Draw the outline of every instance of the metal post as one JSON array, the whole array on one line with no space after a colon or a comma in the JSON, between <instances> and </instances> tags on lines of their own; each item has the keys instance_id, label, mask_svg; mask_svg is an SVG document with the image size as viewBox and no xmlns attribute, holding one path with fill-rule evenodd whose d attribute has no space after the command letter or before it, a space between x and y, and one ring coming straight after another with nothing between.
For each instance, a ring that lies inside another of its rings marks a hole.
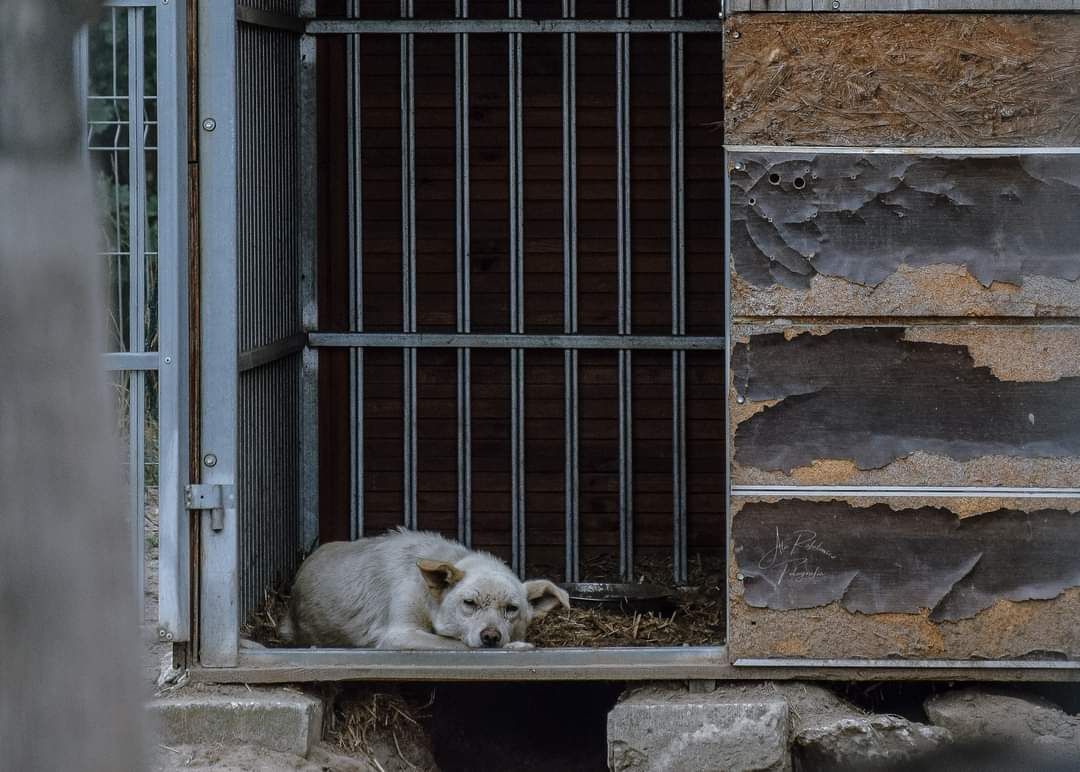
<instances>
[{"instance_id":1,"label":"metal post","mask_svg":"<svg viewBox=\"0 0 1080 772\"><path fill-rule=\"evenodd\" d=\"M470 171L469 108L469 38L467 34L459 34L454 37L455 85L455 232L457 316L456 331L465 335L471 331L470 232ZM469 349L458 349L457 354L457 520L458 540L467 546L471 546L472 538L471 513L472 500L471 441L471 353ZM456 0L455 13L456 18L468 18L468 0Z\"/></svg>"},{"instance_id":2,"label":"metal post","mask_svg":"<svg viewBox=\"0 0 1080 772\"><path fill-rule=\"evenodd\" d=\"M416 332L415 157L415 116L414 41L412 32L400 35L401 150L402 196L402 264L403 328L405 332ZM410 529L416 529L418 521L417 508L417 405L416 382L417 352L414 347L403 350L403 379L404 383L403 414L403 481L404 525ZM403 18L413 18L413 0L401 0L401 14Z\"/></svg>"},{"instance_id":3,"label":"metal post","mask_svg":"<svg viewBox=\"0 0 1080 772\"><path fill-rule=\"evenodd\" d=\"M630 43L628 33L617 33L616 38L616 102L617 170L618 330L620 335L631 335L631 290L632 268L630 195ZM633 498L632 383L632 356L629 350L621 350L618 354L619 480L620 558L620 572L624 579L632 579L634 546ZM616 0L618 18L629 18L629 0Z\"/></svg>"},{"instance_id":4,"label":"metal post","mask_svg":"<svg viewBox=\"0 0 1080 772\"><path fill-rule=\"evenodd\" d=\"M350 237L350 312L351 330L363 332L363 237L362 166L362 80L361 51L362 39L358 36L349 36L346 41L348 66L348 114L349 187L351 220ZM349 352L350 357L351 471L350 537L355 540L364 537L364 348L352 348ZM349 16L356 17L359 11L359 0L350 0Z\"/></svg>"},{"instance_id":5,"label":"metal post","mask_svg":"<svg viewBox=\"0 0 1080 772\"><path fill-rule=\"evenodd\" d=\"M577 312L577 221L576 82L576 36L566 32L562 37L562 151L563 161L562 178L564 263L563 268L564 333L569 335L578 333ZM580 536L579 513L579 433L578 354L576 348L563 351L564 365L564 428L565 468L564 472L565 512L565 579L571 582L579 581L579 544ZM563 18L572 18L576 13L575 0L563 0Z\"/></svg>"},{"instance_id":6,"label":"metal post","mask_svg":"<svg viewBox=\"0 0 1080 772\"><path fill-rule=\"evenodd\" d=\"M312 547L319 538L319 440L318 407L319 357L315 348L305 347L302 354L301 391L301 495L303 511L302 543L305 549ZM317 207L317 123L316 40L313 36L302 35L299 44L299 140L300 198L306 211L312 213ZM317 218L312 215L301 218L301 269L302 325L305 332L318 330L317 238ZM305 13L314 8L303 8Z\"/></svg>"},{"instance_id":7,"label":"metal post","mask_svg":"<svg viewBox=\"0 0 1080 772\"><path fill-rule=\"evenodd\" d=\"M510 333L524 333L523 154L522 129L522 38L520 33L510 33L508 41L508 127L510 240L509 245L510 273ZM511 424L512 563L519 576L524 576L526 568L524 395L524 350L514 348L510 353ZM509 0L509 14L511 18L521 18L521 0Z\"/></svg>"},{"instance_id":8,"label":"metal post","mask_svg":"<svg viewBox=\"0 0 1080 772\"><path fill-rule=\"evenodd\" d=\"M190 570L188 516L183 504L189 467L188 424L188 329L187 252L188 200L186 192L188 166L187 147L188 106L187 101L187 38L185 2L177 1L156 7L155 15L157 51L158 269L158 312L159 364L158 391L159 419L159 561L158 634L161 640L172 642L190 641Z\"/></svg>"},{"instance_id":9,"label":"metal post","mask_svg":"<svg viewBox=\"0 0 1080 772\"><path fill-rule=\"evenodd\" d=\"M201 341L202 371L201 426L202 484L235 486L237 466L237 227L236 22L231 14L221 14L216 0L199 0L199 46L200 202L200 253L208 258L202 262L201 301ZM236 504L224 509L220 530L214 530L211 512L201 513L200 640L200 663L209 667L236 666L238 659L239 625L238 543L239 531Z\"/></svg>"},{"instance_id":10,"label":"metal post","mask_svg":"<svg viewBox=\"0 0 1080 772\"><path fill-rule=\"evenodd\" d=\"M146 156L144 148L144 89L145 85L144 12L142 8L130 8L126 10L128 49L128 157L129 171L128 250L129 352L143 352L145 348L146 260ZM138 618L142 619L145 549L144 519L145 515L145 372L136 370L128 372L129 416L129 489L134 542L133 547Z\"/></svg>"},{"instance_id":11,"label":"metal post","mask_svg":"<svg viewBox=\"0 0 1080 772\"><path fill-rule=\"evenodd\" d=\"M685 335L685 177L684 152L684 53L682 32L669 35L670 49L670 94L671 234L671 277L672 335ZM682 350L672 352L672 388L673 410L672 415L673 459L673 578L676 583L686 583L688 572L686 446L686 396L685 392L686 352ZM682 14L682 0L671 0L671 16L678 19Z\"/></svg>"}]
</instances>

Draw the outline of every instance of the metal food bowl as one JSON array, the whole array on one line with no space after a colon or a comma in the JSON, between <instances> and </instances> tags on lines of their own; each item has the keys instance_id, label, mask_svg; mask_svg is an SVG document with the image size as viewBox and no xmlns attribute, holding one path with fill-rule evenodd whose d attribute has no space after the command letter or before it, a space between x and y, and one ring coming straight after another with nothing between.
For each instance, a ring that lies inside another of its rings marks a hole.
<instances>
[{"instance_id":1,"label":"metal food bowl","mask_svg":"<svg viewBox=\"0 0 1080 772\"><path fill-rule=\"evenodd\" d=\"M645 613L650 612L665 613L674 609L676 603L672 590L664 586L652 584L584 582L586 583L568 583L560 585L568 593L572 606L583 608L616 610L625 613Z\"/></svg>"}]
</instances>

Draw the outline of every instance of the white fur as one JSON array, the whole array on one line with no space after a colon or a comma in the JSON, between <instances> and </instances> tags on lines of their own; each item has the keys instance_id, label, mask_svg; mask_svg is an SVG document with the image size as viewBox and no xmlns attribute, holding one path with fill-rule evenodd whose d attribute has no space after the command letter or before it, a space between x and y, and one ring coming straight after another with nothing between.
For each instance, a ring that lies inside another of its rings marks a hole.
<instances>
[{"instance_id":1,"label":"white fur","mask_svg":"<svg viewBox=\"0 0 1080 772\"><path fill-rule=\"evenodd\" d=\"M560 605L569 608L568 594L546 579L522 583L501 560L487 553L472 551L437 534L400 529L379 537L326 544L315 551L302 565L293 584L290 611L278 628L284 641L301 646L336 646L393 649L463 649L484 647L483 634L500 648L532 648L524 639L529 621ZM440 584L441 573L425 575L417 564L423 561L449 565L446 584Z\"/></svg>"}]
</instances>

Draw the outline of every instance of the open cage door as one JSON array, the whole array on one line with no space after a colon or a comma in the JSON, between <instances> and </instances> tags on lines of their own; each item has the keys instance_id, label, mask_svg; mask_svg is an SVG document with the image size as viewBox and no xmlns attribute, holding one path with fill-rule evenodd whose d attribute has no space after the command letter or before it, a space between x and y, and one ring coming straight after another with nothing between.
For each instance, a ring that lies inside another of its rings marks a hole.
<instances>
[{"instance_id":1,"label":"open cage door","mask_svg":"<svg viewBox=\"0 0 1080 772\"><path fill-rule=\"evenodd\" d=\"M311 256L313 208L302 203L311 169L297 107L305 91L302 25L284 29L243 23L244 16L277 9L282 3L244 2L235 13L206 0L200 4L199 42L200 312L201 367L200 442L201 485L192 487L193 508L200 509L199 660L203 666L236 666L242 621L263 602L265 592L289 578L315 537L314 506L306 500L304 481L315 466L305 432L313 403L313 368L305 349L304 302L312 283L304 261Z\"/></svg>"}]
</instances>

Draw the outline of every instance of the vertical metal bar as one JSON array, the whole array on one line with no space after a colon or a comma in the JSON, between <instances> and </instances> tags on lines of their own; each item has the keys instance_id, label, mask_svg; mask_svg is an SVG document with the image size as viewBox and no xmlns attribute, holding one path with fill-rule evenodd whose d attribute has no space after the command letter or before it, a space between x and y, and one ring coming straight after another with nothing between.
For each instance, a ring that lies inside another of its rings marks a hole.
<instances>
[{"instance_id":1,"label":"vertical metal bar","mask_svg":"<svg viewBox=\"0 0 1080 772\"><path fill-rule=\"evenodd\" d=\"M684 53L682 32L669 35L670 53L670 123L671 279L672 335L685 335L685 238L684 89ZM686 465L686 396L685 391L686 351L673 351L672 358L673 515L673 578L676 583L686 583L688 575L687 492ZM674 18L682 17L683 0L671 0L670 14Z\"/></svg>"},{"instance_id":2,"label":"vertical metal bar","mask_svg":"<svg viewBox=\"0 0 1080 772\"><path fill-rule=\"evenodd\" d=\"M578 333L577 295L577 190L576 73L576 36L571 33L562 34L562 139L563 161L562 178L564 263L563 268L564 334ZM580 562L579 555L580 526L579 521L579 436L578 351L564 350L564 429L565 467L564 471L565 515L565 574L567 582L579 581ZM576 14L575 0L563 0L563 18L573 18Z\"/></svg>"},{"instance_id":3,"label":"vertical metal bar","mask_svg":"<svg viewBox=\"0 0 1080 772\"><path fill-rule=\"evenodd\" d=\"M156 39L158 202L158 313L159 363L158 392L159 418L159 561L158 634L161 641L181 642L190 640L190 579L188 517L181 504L188 473L188 291L186 279L188 274L187 235L188 216L187 179L187 45L186 12L182 3L159 5L155 12Z\"/></svg>"},{"instance_id":4,"label":"vertical metal bar","mask_svg":"<svg viewBox=\"0 0 1080 772\"><path fill-rule=\"evenodd\" d=\"M523 172L522 111L522 37L520 33L510 33L508 41L508 131L509 189L510 333L524 333ZM510 353L511 421L512 565L519 576L524 576L526 566L524 395L524 350L512 349ZM521 0L508 0L508 13L511 18L521 18L522 10Z\"/></svg>"},{"instance_id":5,"label":"vertical metal bar","mask_svg":"<svg viewBox=\"0 0 1080 772\"><path fill-rule=\"evenodd\" d=\"M199 123L214 130L200 129L200 253L211 257L202 263L201 302L202 408L200 422L203 484L235 486L237 465L237 320L236 23L231 14L221 14L216 0L199 0ZM221 531L212 530L208 511L201 514L200 661L206 667L224 667L237 665L239 632L238 535L236 505L226 509Z\"/></svg>"},{"instance_id":6,"label":"vertical metal bar","mask_svg":"<svg viewBox=\"0 0 1080 772\"><path fill-rule=\"evenodd\" d=\"M400 35L400 90L402 197L402 262L403 332L416 332L415 156L415 122L414 35L410 33ZM404 525L411 529L417 528L417 406L416 381L417 353L415 347L403 351L403 379L404 383L403 412L403 469ZM413 0L401 0L401 17L413 18Z\"/></svg>"},{"instance_id":7,"label":"vertical metal bar","mask_svg":"<svg viewBox=\"0 0 1080 772\"><path fill-rule=\"evenodd\" d=\"M145 82L144 27L144 12L142 8L127 8L128 88L129 238L129 351L142 352L145 348L146 271L146 159L144 149L144 86ZM139 619L143 618L145 483L145 374L141 370L129 373L130 504L134 538L133 551Z\"/></svg>"},{"instance_id":8,"label":"vertical metal bar","mask_svg":"<svg viewBox=\"0 0 1080 772\"><path fill-rule=\"evenodd\" d=\"M303 35L299 44L299 142L298 155L302 209L306 215L302 216L300 229L302 326L306 332L318 329L317 238L315 213L317 204L317 169L316 37ZM319 355L316 349L306 346L302 353L301 376L301 468L302 536L304 548L310 548L319 538L319 452L318 401ZM304 12L313 12L313 8L305 8Z\"/></svg>"},{"instance_id":9,"label":"vertical metal bar","mask_svg":"<svg viewBox=\"0 0 1080 772\"><path fill-rule=\"evenodd\" d=\"M351 226L350 231L350 311L351 329L359 332L363 331L363 243L362 164L362 97L361 36L347 36L349 70L348 141ZM351 539L364 537L364 350L360 348L350 349L351 473ZM359 15L359 0L351 0L349 14L353 19Z\"/></svg>"},{"instance_id":10,"label":"vertical metal bar","mask_svg":"<svg viewBox=\"0 0 1080 772\"><path fill-rule=\"evenodd\" d=\"M630 45L629 34L620 33L616 35L616 102L617 172L618 328L619 335L629 335L631 331L631 290L632 268L630 190ZM624 579L631 579L633 574L634 536L633 497L632 385L632 360L630 351L624 350L618 352L619 476L620 549L620 572ZM629 18L629 0L616 0L618 18Z\"/></svg>"},{"instance_id":11,"label":"vertical metal bar","mask_svg":"<svg viewBox=\"0 0 1080 772\"><path fill-rule=\"evenodd\" d=\"M469 83L469 35L457 34L454 41L455 84L455 231L457 316L456 327L458 333L471 332L470 229L470 194ZM467 546L471 546L472 538L471 513L472 500L471 439L472 433L471 400L471 352L467 348L457 350L457 520L458 540ZM468 18L468 0L455 0L455 17Z\"/></svg>"}]
</instances>

